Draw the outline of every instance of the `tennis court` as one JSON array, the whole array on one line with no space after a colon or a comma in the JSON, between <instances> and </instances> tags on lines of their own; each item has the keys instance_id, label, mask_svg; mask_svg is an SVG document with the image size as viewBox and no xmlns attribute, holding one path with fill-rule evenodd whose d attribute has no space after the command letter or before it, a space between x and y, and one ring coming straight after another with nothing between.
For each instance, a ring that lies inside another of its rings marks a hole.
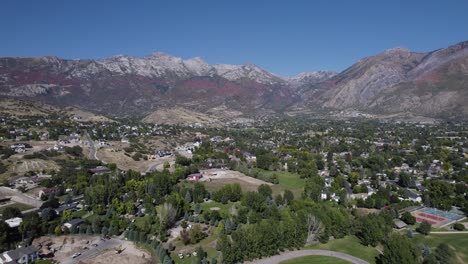
<instances>
[{"instance_id":1,"label":"tennis court","mask_svg":"<svg viewBox=\"0 0 468 264\"><path fill-rule=\"evenodd\" d=\"M422 207L415 210L410 213L415 217L417 222L420 223L426 221L430 223L433 227L437 228L445 226L457 221L463 220L465 218L464 216L449 212L440 210L435 208Z\"/></svg>"}]
</instances>

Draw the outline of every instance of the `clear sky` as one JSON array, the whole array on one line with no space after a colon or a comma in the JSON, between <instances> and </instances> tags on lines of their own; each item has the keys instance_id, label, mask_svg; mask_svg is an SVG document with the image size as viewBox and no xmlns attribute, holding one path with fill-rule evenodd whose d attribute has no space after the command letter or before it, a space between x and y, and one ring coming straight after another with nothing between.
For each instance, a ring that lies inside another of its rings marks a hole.
<instances>
[{"instance_id":1,"label":"clear sky","mask_svg":"<svg viewBox=\"0 0 468 264\"><path fill-rule=\"evenodd\" d=\"M119 54L123 54L141 57L156 51L161 51L184 59L198 56L210 63L227 63L231 64L254 63L274 73L287 76L304 71L327 70L341 71L363 57L372 55L392 47L404 47L416 51L430 51L468 40L468 0L421 1L347 0L310 1L200 0L177 1L173 0L153 1L55 0L1 0L0 5L0 56L31 56L54 55L64 58L101 58Z\"/></svg>"}]
</instances>

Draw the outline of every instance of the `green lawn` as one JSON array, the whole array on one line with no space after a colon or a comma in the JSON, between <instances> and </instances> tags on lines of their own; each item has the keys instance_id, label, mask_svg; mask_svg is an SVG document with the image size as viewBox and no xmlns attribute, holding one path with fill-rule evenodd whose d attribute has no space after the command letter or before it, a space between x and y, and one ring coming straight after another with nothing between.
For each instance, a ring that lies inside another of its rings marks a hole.
<instances>
[{"instance_id":1,"label":"green lawn","mask_svg":"<svg viewBox=\"0 0 468 264\"><path fill-rule=\"evenodd\" d=\"M307 247L305 249L319 249L335 251L344 253L360 258L369 262L370 263L376 263L376 258L379 254L374 248L365 246L361 244L359 240L354 236L348 236L344 238L332 240L325 244L319 244Z\"/></svg>"},{"instance_id":2,"label":"green lawn","mask_svg":"<svg viewBox=\"0 0 468 264\"><path fill-rule=\"evenodd\" d=\"M2 214L5 209L5 208L10 207L18 208L21 212L22 211L28 210L33 208L35 207L29 206L30 205L15 202L15 203L7 205L7 206L0 207L0 214Z\"/></svg>"},{"instance_id":3,"label":"green lawn","mask_svg":"<svg viewBox=\"0 0 468 264\"><path fill-rule=\"evenodd\" d=\"M307 264L311 263L324 264L347 264L351 263L344 260L332 257L324 256L305 256L307 257L302 257L289 260L281 262L281 264Z\"/></svg>"},{"instance_id":4,"label":"green lawn","mask_svg":"<svg viewBox=\"0 0 468 264\"><path fill-rule=\"evenodd\" d=\"M206 202L200 204L200 207L202 211L207 211L211 209L209 208L220 208L219 212L223 215L224 214L230 213L230 211L233 205L238 203L229 202L226 204L219 203L214 201L206 203ZM192 210L194 207L195 206L192 206Z\"/></svg>"},{"instance_id":5,"label":"green lawn","mask_svg":"<svg viewBox=\"0 0 468 264\"><path fill-rule=\"evenodd\" d=\"M433 250L441 243L446 243L456 252L457 258L458 263L468 263L468 251L467 253L468 245L468 234L431 234L427 236L420 235L418 234L412 239L416 245L422 243L427 246L431 247Z\"/></svg>"}]
</instances>

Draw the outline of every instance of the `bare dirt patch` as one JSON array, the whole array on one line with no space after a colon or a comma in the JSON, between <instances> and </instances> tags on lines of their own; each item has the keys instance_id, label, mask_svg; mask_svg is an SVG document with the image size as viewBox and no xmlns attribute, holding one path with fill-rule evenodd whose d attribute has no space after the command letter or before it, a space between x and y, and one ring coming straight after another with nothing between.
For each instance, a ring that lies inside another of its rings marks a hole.
<instances>
[{"instance_id":1,"label":"bare dirt patch","mask_svg":"<svg viewBox=\"0 0 468 264\"><path fill-rule=\"evenodd\" d=\"M166 160L170 163L174 162L175 158L169 156L161 158L157 157L151 160L144 160L142 157L139 161L135 161L132 157L127 156L123 150L117 146L111 146L113 147L99 148L97 151L97 158L107 164L111 163L115 163L119 169L127 170L131 169L136 171L145 172L152 166L156 164L157 170L162 169L163 164Z\"/></svg>"},{"instance_id":2,"label":"bare dirt patch","mask_svg":"<svg viewBox=\"0 0 468 264\"><path fill-rule=\"evenodd\" d=\"M127 241L122 244L122 248L125 250L122 253L118 254L113 250L108 250L97 256L92 258L80 261L79 263L86 264L105 264L109 263L116 264L146 264L153 263L150 255L146 252L136 247L133 243Z\"/></svg>"},{"instance_id":3,"label":"bare dirt patch","mask_svg":"<svg viewBox=\"0 0 468 264\"><path fill-rule=\"evenodd\" d=\"M34 240L32 244L39 250L40 254L46 254L50 252L55 252L54 260L61 262L70 258L74 253L82 252L84 247L89 247L91 244L99 242L99 237L87 236L83 235L75 236L48 236L40 237Z\"/></svg>"}]
</instances>

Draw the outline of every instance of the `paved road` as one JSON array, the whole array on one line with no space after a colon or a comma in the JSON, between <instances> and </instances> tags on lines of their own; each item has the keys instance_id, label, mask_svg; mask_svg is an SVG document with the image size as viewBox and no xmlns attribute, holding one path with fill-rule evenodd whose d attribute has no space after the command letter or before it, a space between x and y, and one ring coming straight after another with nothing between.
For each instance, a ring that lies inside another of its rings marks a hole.
<instances>
[{"instance_id":1,"label":"paved road","mask_svg":"<svg viewBox=\"0 0 468 264\"><path fill-rule=\"evenodd\" d=\"M163 160L159 160L153 164L149 167L148 168L145 173L148 173L157 169L157 167L163 165L166 161L170 163L171 165L174 164L174 160L171 155L170 157L168 157L160 158Z\"/></svg>"},{"instance_id":2,"label":"paved road","mask_svg":"<svg viewBox=\"0 0 468 264\"><path fill-rule=\"evenodd\" d=\"M43 202L25 194L19 191L6 187L1 186L3 187L0 187L0 195L5 196L12 196L12 200L16 202L27 204L34 207L40 207L43 203Z\"/></svg>"},{"instance_id":3,"label":"paved road","mask_svg":"<svg viewBox=\"0 0 468 264\"><path fill-rule=\"evenodd\" d=\"M468 234L468 231L431 231L430 234Z\"/></svg>"},{"instance_id":4,"label":"paved road","mask_svg":"<svg viewBox=\"0 0 468 264\"><path fill-rule=\"evenodd\" d=\"M90 137L87 131L85 131L85 136L89 144L90 149L89 158L90 159L94 160L98 160L97 156L96 155L96 149L94 143L94 142Z\"/></svg>"},{"instance_id":5,"label":"paved road","mask_svg":"<svg viewBox=\"0 0 468 264\"><path fill-rule=\"evenodd\" d=\"M257 260L252 262L246 262L253 264L272 264L279 263L283 261L300 257L310 256L314 255L323 256L329 256L345 260L355 264L370 264L363 260L347 254L333 251L323 250L300 250L298 251L292 251L283 253L279 255L264 259Z\"/></svg>"},{"instance_id":6,"label":"paved road","mask_svg":"<svg viewBox=\"0 0 468 264\"><path fill-rule=\"evenodd\" d=\"M89 245L90 249L82 251L82 254L78 257L73 259L71 256L66 260L61 262L61 264L74 264L79 262L79 261L94 257L100 254L104 251L111 250L113 250L113 248L117 248L124 243L124 241L120 239L116 239L112 238L114 239L106 240L107 241L100 240L97 247L91 246L93 245Z\"/></svg>"}]
</instances>

